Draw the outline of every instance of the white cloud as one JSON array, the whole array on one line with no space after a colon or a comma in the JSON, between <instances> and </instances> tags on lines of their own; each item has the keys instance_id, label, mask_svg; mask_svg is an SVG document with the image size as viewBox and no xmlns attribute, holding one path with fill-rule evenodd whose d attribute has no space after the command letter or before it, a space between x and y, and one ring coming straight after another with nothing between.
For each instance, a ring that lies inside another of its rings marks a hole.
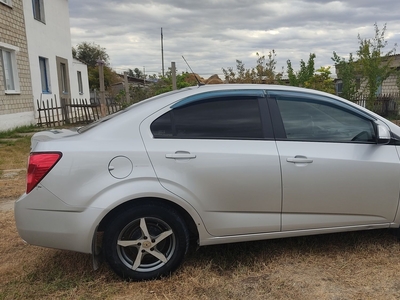
<instances>
[{"instance_id":1,"label":"white cloud","mask_svg":"<svg viewBox=\"0 0 400 300\"><path fill-rule=\"evenodd\" d=\"M221 74L221 67L234 67L236 58L242 60L247 67L255 66L255 52L267 55L270 50L275 49L279 72L289 58L295 68L301 59L307 60L310 52L316 54L316 68L332 64L331 58L333 50L344 56L357 50L357 34L365 38L374 36L373 24L377 22L380 29L387 22L386 37L389 41L388 50L392 48L396 42L400 42L400 26L398 14L400 10L400 0L383 0L379 1L365 0L341 1L283 0L279 1L211 0L198 1L180 0L158 0L148 1L126 0L69 0L70 10L72 43L75 45L83 41L94 42L105 48L110 57L112 66L118 71L144 67L151 73L161 72L160 27L164 32L164 47L165 69L175 60L179 72L187 69L181 55L185 56L194 71L203 76L208 76L215 73Z\"/></svg>"}]
</instances>

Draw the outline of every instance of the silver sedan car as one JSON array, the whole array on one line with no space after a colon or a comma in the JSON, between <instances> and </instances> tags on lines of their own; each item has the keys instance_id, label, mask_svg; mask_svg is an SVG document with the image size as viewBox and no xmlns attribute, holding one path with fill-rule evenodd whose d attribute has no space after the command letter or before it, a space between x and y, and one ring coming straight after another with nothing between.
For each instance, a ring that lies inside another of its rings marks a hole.
<instances>
[{"instance_id":1,"label":"silver sedan car","mask_svg":"<svg viewBox=\"0 0 400 300\"><path fill-rule=\"evenodd\" d=\"M18 231L22 239L33 245L90 253L95 257L102 254L116 274L128 280L148 280L168 275L180 265L190 244L207 245L358 230L399 227L400 160L399 156L400 128L389 121L361 107L338 97L313 90L271 85L215 85L188 88L154 97L77 130L54 130L38 133L33 137L28 169L26 193L15 203L15 215Z\"/></svg>"}]
</instances>

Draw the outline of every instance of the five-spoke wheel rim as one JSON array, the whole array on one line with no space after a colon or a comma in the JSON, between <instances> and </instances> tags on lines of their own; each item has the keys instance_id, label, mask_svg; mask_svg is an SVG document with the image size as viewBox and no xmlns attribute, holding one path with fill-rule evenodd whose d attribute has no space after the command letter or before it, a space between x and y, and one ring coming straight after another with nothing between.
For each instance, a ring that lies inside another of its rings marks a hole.
<instances>
[{"instance_id":1,"label":"five-spoke wheel rim","mask_svg":"<svg viewBox=\"0 0 400 300\"><path fill-rule=\"evenodd\" d=\"M170 260L176 249L176 239L174 233L169 225L160 219L152 217L147 217L134 220L125 226L121 231L117 241L117 252L121 262L131 269L138 272L149 272L154 271L162 267Z\"/></svg>"}]
</instances>

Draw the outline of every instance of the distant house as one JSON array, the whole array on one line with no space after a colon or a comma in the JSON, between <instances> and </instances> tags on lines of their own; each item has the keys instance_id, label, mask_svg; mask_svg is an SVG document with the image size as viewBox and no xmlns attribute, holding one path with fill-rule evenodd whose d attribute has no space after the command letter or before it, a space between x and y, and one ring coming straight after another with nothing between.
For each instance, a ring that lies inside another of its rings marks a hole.
<instances>
[{"instance_id":1,"label":"distant house","mask_svg":"<svg viewBox=\"0 0 400 300\"><path fill-rule=\"evenodd\" d=\"M399 89L396 84L397 76L396 74L392 74L391 76L384 81L382 85L380 90L380 94L391 94L400 93ZM398 70L396 71L400 71L400 54L397 54L392 56L392 62L391 66L392 68Z\"/></svg>"},{"instance_id":2,"label":"distant house","mask_svg":"<svg viewBox=\"0 0 400 300\"><path fill-rule=\"evenodd\" d=\"M155 80L145 79L140 78L127 75L128 83L128 85L134 87L141 87L143 88L155 82ZM119 80L111 85L111 90L113 95L118 94L121 90L125 90L124 74L117 74L119 79Z\"/></svg>"},{"instance_id":3,"label":"distant house","mask_svg":"<svg viewBox=\"0 0 400 300\"><path fill-rule=\"evenodd\" d=\"M380 95L394 95L400 93L399 89L396 84L397 74L393 74L383 81L382 85L378 88L377 92L377 96ZM400 71L400 54L397 54L390 57L392 59L391 66L395 70ZM336 90L336 94L341 95L343 83L339 76L338 70L338 66L336 64L336 73L339 77L335 80ZM361 76L357 76L356 81L357 89L360 95L367 93L364 86L362 81L363 81Z\"/></svg>"},{"instance_id":4,"label":"distant house","mask_svg":"<svg viewBox=\"0 0 400 300\"><path fill-rule=\"evenodd\" d=\"M34 124L38 116L37 111L37 100L44 100L57 99L59 104L62 98L66 104L72 98L90 98L87 67L84 63L72 58L68 0L0 0L0 131L23 125Z\"/></svg>"},{"instance_id":5,"label":"distant house","mask_svg":"<svg viewBox=\"0 0 400 300\"><path fill-rule=\"evenodd\" d=\"M23 6L22 0L0 0L0 130L6 130L19 126L32 124L34 121L34 110L31 75L30 70L27 40L25 28Z\"/></svg>"}]
</instances>

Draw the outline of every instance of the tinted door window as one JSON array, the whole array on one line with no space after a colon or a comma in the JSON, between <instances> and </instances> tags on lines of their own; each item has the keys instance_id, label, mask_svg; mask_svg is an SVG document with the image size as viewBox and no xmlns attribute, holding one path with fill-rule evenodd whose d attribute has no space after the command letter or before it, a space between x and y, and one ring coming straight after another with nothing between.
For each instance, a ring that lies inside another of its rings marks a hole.
<instances>
[{"instance_id":1,"label":"tinted door window","mask_svg":"<svg viewBox=\"0 0 400 300\"><path fill-rule=\"evenodd\" d=\"M340 142L375 142L375 137L374 128L371 121L360 116L353 112L332 104L321 101L309 101L306 99L277 99L277 101L281 115L287 139L292 140L327 141Z\"/></svg>"},{"instance_id":2,"label":"tinted door window","mask_svg":"<svg viewBox=\"0 0 400 300\"><path fill-rule=\"evenodd\" d=\"M231 97L227 98L216 98L199 101L180 107L174 109L160 117L152 123L151 130L155 138L190 138L194 139L201 138L243 139L255 139L263 137L262 126L258 101L257 97Z\"/></svg>"}]
</instances>

